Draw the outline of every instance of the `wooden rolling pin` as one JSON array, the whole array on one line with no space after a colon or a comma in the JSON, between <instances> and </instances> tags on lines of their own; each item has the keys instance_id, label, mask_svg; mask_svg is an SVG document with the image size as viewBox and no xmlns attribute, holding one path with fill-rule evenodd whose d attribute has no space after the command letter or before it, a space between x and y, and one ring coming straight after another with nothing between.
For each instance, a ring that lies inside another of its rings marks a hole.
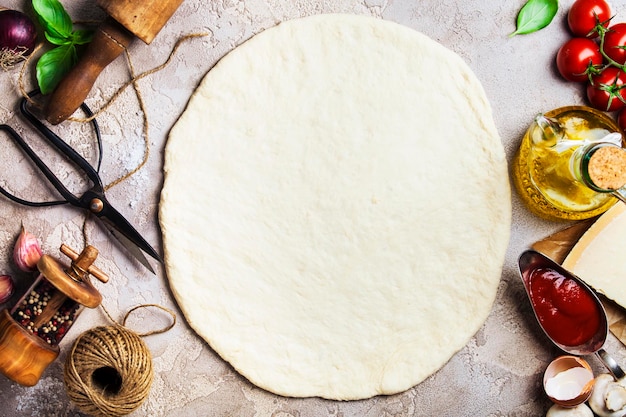
<instances>
[{"instance_id":1,"label":"wooden rolling pin","mask_svg":"<svg viewBox=\"0 0 626 417\"><path fill-rule=\"evenodd\" d=\"M102 23L94 34L94 38L77 64L62 80L52 94L45 110L45 117L51 123L55 125L69 118L82 103L89 93L102 70L122 53L136 36L148 45L154 38L176 10L183 0L97 0L97 4L110 16Z\"/></svg>"}]
</instances>

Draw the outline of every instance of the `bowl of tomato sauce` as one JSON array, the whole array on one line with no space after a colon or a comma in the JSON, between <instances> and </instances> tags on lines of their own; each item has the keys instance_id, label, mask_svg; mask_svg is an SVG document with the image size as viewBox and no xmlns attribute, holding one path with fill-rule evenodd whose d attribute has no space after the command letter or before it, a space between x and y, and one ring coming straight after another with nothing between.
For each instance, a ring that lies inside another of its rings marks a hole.
<instances>
[{"instance_id":1,"label":"bowl of tomato sauce","mask_svg":"<svg viewBox=\"0 0 626 417\"><path fill-rule=\"evenodd\" d=\"M520 274L536 318L545 333L551 341L564 351L573 355L584 355L594 353L601 349L606 340L608 332L608 326L606 313L596 293L585 283L576 276L548 257L534 250L530 250L523 252L519 259Z\"/></svg>"}]
</instances>

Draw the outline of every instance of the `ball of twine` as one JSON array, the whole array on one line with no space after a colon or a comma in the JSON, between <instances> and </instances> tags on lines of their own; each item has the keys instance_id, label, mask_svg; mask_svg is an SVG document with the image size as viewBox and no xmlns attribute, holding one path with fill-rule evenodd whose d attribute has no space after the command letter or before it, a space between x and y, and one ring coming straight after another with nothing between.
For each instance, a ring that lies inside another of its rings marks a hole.
<instances>
[{"instance_id":1,"label":"ball of twine","mask_svg":"<svg viewBox=\"0 0 626 417\"><path fill-rule=\"evenodd\" d=\"M64 381L68 396L81 411L95 417L114 416L124 416L136 410L148 396L153 379L153 371L151 354L141 337L169 330L175 324L175 315L173 324L166 329L141 335L129 330L122 325L102 326L88 330L78 337L67 357L64 370Z\"/></svg>"}]
</instances>

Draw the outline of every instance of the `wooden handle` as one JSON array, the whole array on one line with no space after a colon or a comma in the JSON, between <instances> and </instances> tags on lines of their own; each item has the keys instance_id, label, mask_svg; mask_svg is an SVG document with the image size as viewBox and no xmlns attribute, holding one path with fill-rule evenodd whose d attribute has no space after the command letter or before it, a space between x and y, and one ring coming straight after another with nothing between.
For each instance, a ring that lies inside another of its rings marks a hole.
<instances>
[{"instance_id":1,"label":"wooden handle","mask_svg":"<svg viewBox=\"0 0 626 417\"><path fill-rule=\"evenodd\" d=\"M47 120L54 125L58 124L70 117L83 102L91 90L96 80L104 68L118 57L128 46L134 37L131 33L112 18L108 18L100 25L87 49L75 67L63 78L50 97L45 111Z\"/></svg>"},{"instance_id":2,"label":"wooden handle","mask_svg":"<svg viewBox=\"0 0 626 417\"><path fill-rule=\"evenodd\" d=\"M183 0L96 0L96 3L105 11L107 15L112 17L145 43L150 44L155 37L175 12Z\"/></svg>"},{"instance_id":3,"label":"wooden handle","mask_svg":"<svg viewBox=\"0 0 626 417\"><path fill-rule=\"evenodd\" d=\"M97 255L97 250L92 258L87 264L83 265L85 257L83 255L81 262L78 266L84 269L103 283L107 283L109 279L108 275L96 266L91 264ZM67 256L73 261L77 262L81 255L65 244L61 244L60 250L63 254ZM96 249L88 245L85 249L91 251Z\"/></svg>"}]
</instances>

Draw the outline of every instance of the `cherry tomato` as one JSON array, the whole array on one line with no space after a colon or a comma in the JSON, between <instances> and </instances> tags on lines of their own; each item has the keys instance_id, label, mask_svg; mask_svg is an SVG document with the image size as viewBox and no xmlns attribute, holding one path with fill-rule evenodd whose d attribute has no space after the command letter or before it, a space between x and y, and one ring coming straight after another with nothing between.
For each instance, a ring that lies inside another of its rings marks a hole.
<instances>
[{"instance_id":1,"label":"cherry tomato","mask_svg":"<svg viewBox=\"0 0 626 417\"><path fill-rule=\"evenodd\" d=\"M577 82L585 81L589 79L588 73L588 69L593 66L601 65L603 60L599 47L596 42L590 39L577 37L569 40L558 50L556 61L559 72L566 80Z\"/></svg>"},{"instance_id":2,"label":"cherry tomato","mask_svg":"<svg viewBox=\"0 0 626 417\"><path fill-rule=\"evenodd\" d=\"M617 23L619 24L612 25L605 34L603 49L607 56L620 64L626 63L626 39L626 23Z\"/></svg>"},{"instance_id":3,"label":"cherry tomato","mask_svg":"<svg viewBox=\"0 0 626 417\"><path fill-rule=\"evenodd\" d=\"M626 99L626 74L615 67L609 67L597 75L593 76L592 83L587 85L587 96L592 107L604 111L614 111L622 109L625 105Z\"/></svg>"},{"instance_id":4,"label":"cherry tomato","mask_svg":"<svg viewBox=\"0 0 626 417\"><path fill-rule=\"evenodd\" d=\"M603 26L608 26L611 15L611 8L605 0L576 0L572 5L568 13L568 25L571 31L575 36L586 37L595 37L597 34L594 29L598 23L603 23Z\"/></svg>"}]
</instances>

